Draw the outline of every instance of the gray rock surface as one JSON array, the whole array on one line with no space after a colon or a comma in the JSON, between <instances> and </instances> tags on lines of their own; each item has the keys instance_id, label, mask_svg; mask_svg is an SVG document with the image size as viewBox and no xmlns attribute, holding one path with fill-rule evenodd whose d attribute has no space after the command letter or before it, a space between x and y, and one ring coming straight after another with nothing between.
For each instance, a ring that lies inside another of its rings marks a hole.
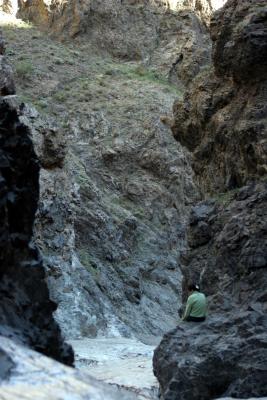
<instances>
[{"instance_id":1,"label":"gray rock surface","mask_svg":"<svg viewBox=\"0 0 267 400\"><path fill-rule=\"evenodd\" d=\"M6 28L13 54L12 59L15 65L20 65L22 59L31 59L32 68L25 79L18 79L19 92L23 100L32 98L38 111L25 107L21 111L20 120L31 126L33 142L42 166L40 177L41 199L37 213L35 232L36 242L41 250L47 272L47 277L52 297L59 306L55 314L66 336L73 338L84 336L137 336L144 340L152 334L157 336L174 326L181 293L180 252L185 246L185 228L189 207L198 197L187 152L175 142L167 125L161 122L169 114L174 100L181 93L175 87L134 62L119 63L113 60L93 55L89 44L61 44L52 40L31 26L19 21L18 28ZM20 37L23 31L23 40L17 44L16 35Z\"/></svg>"},{"instance_id":2,"label":"gray rock surface","mask_svg":"<svg viewBox=\"0 0 267 400\"><path fill-rule=\"evenodd\" d=\"M74 138L70 138L64 165L47 165L45 154L39 155L44 167L40 173L41 197L35 228L36 241L44 257L51 294L59 306L56 315L67 337L92 336L100 335L129 337L134 334L141 338L151 334L158 335L175 325L176 309L173 304L179 305L181 278L179 267L180 250L184 247L186 218L188 206L197 197L187 157L176 144L167 128L155 116L144 121L142 115L139 123L132 122L130 117L125 128L102 112L89 114L80 121ZM37 149L43 149L40 128L42 124L38 119L30 118L25 110L22 117L32 124L32 133ZM146 135L138 132L140 123L148 126ZM60 147L55 154L61 155L60 139L52 142ZM70 124L78 123L76 117ZM111 125L114 132L111 138Z\"/></svg>"},{"instance_id":3,"label":"gray rock surface","mask_svg":"<svg viewBox=\"0 0 267 400\"><path fill-rule=\"evenodd\" d=\"M36 104L37 109L25 106L20 108L20 119L31 128L32 139L42 166L40 174L40 200L35 222L35 239L43 257L51 296L58 305L55 315L67 338L104 336L109 337L136 337L145 341L152 335L158 336L175 326L181 294L180 252L185 246L185 227L190 207L198 198L188 155L174 139L167 125L161 122L171 109L173 101L181 93L173 86L157 78L148 71L140 73L138 64L117 62L92 55L87 45L81 48L52 41L36 29L20 22L25 29L6 29L12 47L14 64L21 63L21 57L32 59L33 70L26 80L19 79L19 91L23 99L31 97ZM23 46L13 39L17 31L20 39L23 31ZM33 51L27 45L32 42Z\"/></svg>"},{"instance_id":4,"label":"gray rock surface","mask_svg":"<svg viewBox=\"0 0 267 400\"><path fill-rule=\"evenodd\" d=\"M210 316L207 321L201 324L187 323L182 323L174 330L165 335L160 345L155 352L154 361L154 371L160 382L164 400L191 399L208 399L228 396L236 398L263 397L267 394L266 379L267 374L266 363L266 327L267 321L266 310L250 312L234 311L228 314L219 314Z\"/></svg>"}]
</instances>

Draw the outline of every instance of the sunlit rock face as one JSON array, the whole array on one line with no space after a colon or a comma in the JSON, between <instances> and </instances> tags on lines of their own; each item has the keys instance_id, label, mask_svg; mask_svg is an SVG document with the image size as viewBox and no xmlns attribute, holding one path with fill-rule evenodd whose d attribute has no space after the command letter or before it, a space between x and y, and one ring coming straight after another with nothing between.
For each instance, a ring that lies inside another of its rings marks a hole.
<instances>
[{"instance_id":1,"label":"sunlit rock face","mask_svg":"<svg viewBox=\"0 0 267 400\"><path fill-rule=\"evenodd\" d=\"M211 0L211 5L213 10L216 10L222 7L223 7L227 0Z\"/></svg>"},{"instance_id":2,"label":"sunlit rock face","mask_svg":"<svg viewBox=\"0 0 267 400\"><path fill-rule=\"evenodd\" d=\"M80 2L74 1L65 2L57 1L51 3L40 0L34 2L19 0L19 16L26 20L32 21L53 35L62 39L75 38L89 41L95 51L105 54L109 53L124 60L138 60L147 66L151 66L174 82L180 80L187 85L192 79L210 60L210 40L207 28L211 13L211 6L209 0L175 1L137 1L130 0L122 1L114 0L110 1L84 0Z\"/></svg>"},{"instance_id":3,"label":"sunlit rock face","mask_svg":"<svg viewBox=\"0 0 267 400\"><path fill-rule=\"evenodd\" d=\"M39 193L39 165L30 136L30 130L20 122L18 112L15 104L14 87L10 68L4 68L6 61L2 54L1 59L1 93L7 95L0 98L1 119L0 123L1 135L0 169L1 203L0 211L1 219L0 264L1 281L0 286L0 331L1 335L7 336L34 348L43 353L69 364L73 363L73 354L69 346L64 345L58 325L55 322L52 315L56 308L56 304L50 300L47 285L45 281L45 271L38 251L31 241L33 232L34 217L36 212ZM3 44L1 50L3 54Z\"/></svg>"},{"instance_id":4,"label":"sunlit rock face","mask_svg":"<svg viewBox=\"0 0 267 400\"><path fill-rule=\"evenodd\" d=\"M175 121L173 127L174 136L192 151L194 159L193 166L199 181L204 191L213 192L236 188L241 186L249 180L265 176L267 171L266 148L266 70L267 35L266 26L266 6L265 1L238 2L231 0L222 9L215 13L211 23L211 31L213 42L213 60L215 73L208 69L196 79L190 90L185 95L183 102L178 101L174 106Z\"/></svg>"}]
</instances>

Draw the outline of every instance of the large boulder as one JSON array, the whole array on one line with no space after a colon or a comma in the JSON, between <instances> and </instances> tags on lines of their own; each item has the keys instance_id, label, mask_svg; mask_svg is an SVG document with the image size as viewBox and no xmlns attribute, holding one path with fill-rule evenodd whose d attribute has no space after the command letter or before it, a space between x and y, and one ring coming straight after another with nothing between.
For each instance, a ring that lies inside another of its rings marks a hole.
<instances>
[{"instance_id":1,"label":"large boulder","mask_svg":"<svg viewBox=\"0 0 267 400\"><path fill-rule=\"evenodd\" d=\"M190 323L182 323L175 329L165 335L160 345L155 351L154 360L154 372L159 379L161 390L164 400L206 400L228 396L236 398L263 397L267 392L267 374L266 359L267 355L266 346L267 342L266 333L267 324L266 309L254 311L241 311L224 315L213 315L205 322L200 324Z\"/></svg>"}]
</instances>

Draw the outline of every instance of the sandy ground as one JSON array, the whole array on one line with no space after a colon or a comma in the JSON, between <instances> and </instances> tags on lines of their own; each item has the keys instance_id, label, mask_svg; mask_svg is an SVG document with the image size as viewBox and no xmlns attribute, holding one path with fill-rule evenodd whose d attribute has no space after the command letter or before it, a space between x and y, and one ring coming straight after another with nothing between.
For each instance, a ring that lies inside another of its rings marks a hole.
<instances>
[{"instance_id":1,"label":"sandy ground","mask_svg":"<svg viewBox=\"0 0 267 400\"><path fill-rule=\"evenodd\" d=\"M80 369L85 369L92 376L107 383L117 385L128 389L140 395L140 399L146 398L151 399L155 399L158 391L158 383L153 373L152 362L153 353L155 346L147 345L133 339L121 338L98 338L94 339L73 340L69 342L73 346L75 353L76 367Z\"/></svg>"}]
</instances>

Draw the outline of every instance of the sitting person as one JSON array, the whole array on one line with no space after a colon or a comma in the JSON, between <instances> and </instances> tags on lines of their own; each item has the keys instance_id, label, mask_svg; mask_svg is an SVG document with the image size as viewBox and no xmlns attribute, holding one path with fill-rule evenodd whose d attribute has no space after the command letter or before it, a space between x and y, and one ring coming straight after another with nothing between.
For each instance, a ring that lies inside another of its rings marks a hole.
<instances>
[{"instance_id":1,"label":"sitting person","mask_svg":"<svg viewBox=\"0 0 267 400\"><path fill-rule=\"evenodd\" d=\"M205 321L207 313L207 305L206 296L202 293L200 291L199 286L194 284L189 284L188 287L189 296L187 300L185 311L182 318L183 321L187 321L200 322Z\"/></svg>"}]
</instances>

